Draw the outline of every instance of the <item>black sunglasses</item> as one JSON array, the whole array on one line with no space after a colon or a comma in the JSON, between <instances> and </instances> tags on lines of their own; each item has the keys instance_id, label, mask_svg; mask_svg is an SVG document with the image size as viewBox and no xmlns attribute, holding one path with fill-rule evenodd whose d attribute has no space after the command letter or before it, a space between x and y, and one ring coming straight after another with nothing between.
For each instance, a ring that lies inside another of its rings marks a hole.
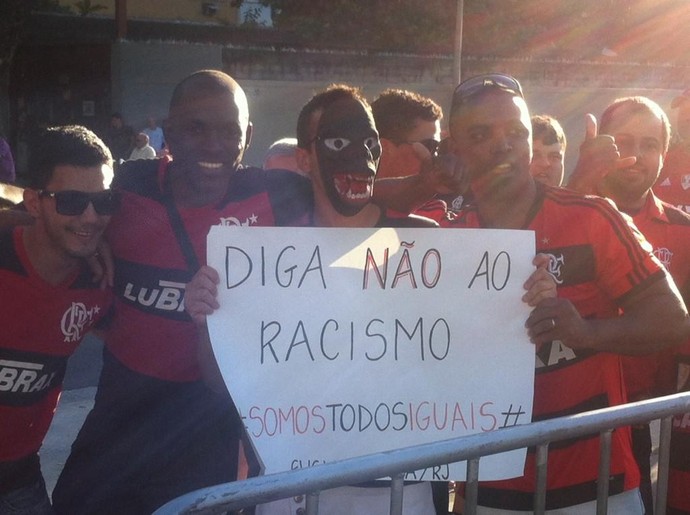
<instances>
[{"instance_id":1,"label":"black sunglasses","mask_svg":"<svg viewBox=\"0 0 690 515\"><path fill-rule=\"evenodd\" d=\"M490 88L500 89L506 91L522 98L524 98L523 92L520 83L513 77L508 75L497 73L476 76L467 79L459 84L454 91L452 99L451 111L455 110L466 102L470 98L480 92Z\"/></svg>"},{"instance_id":2,"label":"black sunglasses","mask_svg":"<svg viewBox=\"0 0 690 515\"><path fill-rule=\"evenodd\" d=\"M82 214L87 208L90 202L98 215L111 215L116 211L119 206L119 199L116 193L111 190L107 190L91 193L69 190L53 192L44 190L40 190L37 194L41 197L49 197L55 199L55 206L57 213L67 216L77 216Z\"/></svg>"}]
</instances>

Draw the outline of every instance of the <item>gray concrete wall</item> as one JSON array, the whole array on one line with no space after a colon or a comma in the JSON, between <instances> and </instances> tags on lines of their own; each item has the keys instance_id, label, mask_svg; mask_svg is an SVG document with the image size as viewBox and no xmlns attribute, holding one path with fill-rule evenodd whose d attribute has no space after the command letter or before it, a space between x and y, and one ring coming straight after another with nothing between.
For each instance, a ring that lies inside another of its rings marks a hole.
<instances>
[{"instance_id":1,"label":"gray concrete wall","mask_svg":"<svg viewBox=\"0 0 690 515\"><path fill-rule=\"evenodd\" d=\"M173 88L181 79L195 71L208 68L222 69L222 48L216 45L184 43L150 42L145 43L121 41L112 44L111 65L112 103L113 111L121 112L126 122L137 130L144 127L148 116L152 115L161 120L167 115L168 105Z\"/></svg>"},{"instance_id":2,"label":"gray concrete wall","mask_svg":"<svg viewBox=\"0 0 690 515\"><path fill-rule=\"evenodd\" d=\"M164 119L173 87L181 79L193 71L205 68L223 69L239 81L247 93L254 130L253 141L245 156L245 164L260 165L264 152L275 139L294 135L297 116L301 107L314 92L333 82L345 82L362 87L368 98L372 99L385 88L393 87L413 90L432 98L447 111L453 87L449 72L452 63L446 58L426 58L398 56L365 56L357 54L305 54L301 57L293 52L264 52L223 48L219 46L182 43L141 43L119 42L114 44L112 56L114 108L120 109L128 123L140 129L149 113ZM526 61L470 61L464 69L464 76L487 71L506 71L514 74L522 81L531 113L549 113L562 121L569 143L566 158L566 172L573 167L584 132L584 116L588 111L598 115L610 101L620 96L636 94L646 95L658 102L671 116L670 101L684 87L671 77L679 71L659 67L644 69L638 66L609 66L559 63L548 65ZM617 83L636 85L624 88L606 86Z\"/></svg>"}]
</instances>

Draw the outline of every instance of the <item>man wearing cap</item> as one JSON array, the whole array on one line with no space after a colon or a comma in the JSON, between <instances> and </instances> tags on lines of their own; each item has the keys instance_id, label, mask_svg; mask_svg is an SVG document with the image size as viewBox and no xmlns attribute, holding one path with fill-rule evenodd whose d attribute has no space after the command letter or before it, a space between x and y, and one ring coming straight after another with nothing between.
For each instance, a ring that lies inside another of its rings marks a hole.
<instances>
[{"instance_id":1,"label":"man wearing cap","mask_svg":"<svg viewBox=\"0 0 690 515\"><path fill-rule=\"evenodd\" d=\"M607 200L597 197L586 197L572 191L541 185L530 174L532 144L529 112L518 81L508 75L490 74L465 80L454 91L450 116L450 133L455 155L464 162L474 201L449 222L448 227L521 229L534 231L537 251L551 256L551 270L558 284L558 297L542 302L530 315L530 336L536 347L535 394L533 420L542 420L625 403L620 354L640 354L680 344L690 335L690 319L680 296L642 235ZM554 443L549 450L545 505L548 513L570 514L595 512L599 454L598 434ZM639 491L639 473L632 454L629 428L619 428L612 432L608 507L611 513L643 514ZM485 514L533 512L536 486L536 453L529 451L523 477L479 484L479 513Z\"/></svg>"},{"instance_id":2,"label":"man wearing cap","mask_svg":"<svg viewBox=\"0 0 690 515\"><path fill-rule=\"evenodd\" d=\"M654 193L661 199L673 205L686 212L690 212L690 88L672 100L671 108L676 111L677 118L676 123L675 140L669 148L661 174L654 188Z\"/></svg>"}]
</instances>

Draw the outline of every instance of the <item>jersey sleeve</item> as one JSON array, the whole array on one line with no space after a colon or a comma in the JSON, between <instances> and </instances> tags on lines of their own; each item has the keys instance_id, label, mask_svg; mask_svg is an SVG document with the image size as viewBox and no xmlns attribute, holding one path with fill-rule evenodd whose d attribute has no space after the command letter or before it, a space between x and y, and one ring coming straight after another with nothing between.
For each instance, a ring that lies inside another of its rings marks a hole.
<instances>
[{"instance_id":1,"label":"jersey sleeve","mask_svg":"<svg viewBox=\"0 0 690 515\"><path fill-rule=\"evenodd\" d=\"M602 199L597 206L602 216L590 221L596 259L596 275L599 279L600 285L620 305L631 295L655 281L663 279L667 273L660 262L654 257L652 247L628 216L619 212L611 203Z\"/></svg>"}]
</instances>

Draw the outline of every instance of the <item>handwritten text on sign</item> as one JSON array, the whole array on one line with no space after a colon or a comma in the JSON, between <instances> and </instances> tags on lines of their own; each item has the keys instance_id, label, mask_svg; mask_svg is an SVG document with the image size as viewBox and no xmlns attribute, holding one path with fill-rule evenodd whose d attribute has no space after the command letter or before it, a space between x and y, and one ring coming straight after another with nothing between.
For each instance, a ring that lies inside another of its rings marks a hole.
<instances>
[{"instance_id":1,"label":"handwritten text on sign","mask_svg":"<svg viewBox=\"0 0 690 515\"><path fill-rule=\"evenodd\" d=\"M208 263L220 272L219 302L222 308L209 318L209 331L219 366L267 473L281 471L526 423L531 419L535 347L528 340L524 326L530 308L521 302L523 284L533 270L534 236L528 231L409 229L246 228L213 226L208 239ZM481 479L499 479L523 474L524 450L483 459L480 469ZM456 464L416 473L416 479L458 480L464 478L465 465Z\"/></svg>"}]
</instances>

